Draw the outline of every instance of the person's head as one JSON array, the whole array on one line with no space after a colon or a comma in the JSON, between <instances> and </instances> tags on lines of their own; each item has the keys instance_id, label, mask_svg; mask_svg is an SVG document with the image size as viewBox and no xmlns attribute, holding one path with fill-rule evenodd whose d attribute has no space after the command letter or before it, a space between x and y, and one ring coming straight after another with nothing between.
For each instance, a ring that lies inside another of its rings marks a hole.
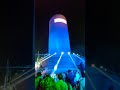
<instances>
[{"instance_id":1,"label":"person's head","mask_svg":"<svg viewBox=\"0 0 120 90\"><path fill-rule=\"evenodd\" d=\"M39 73L38 71L37 76L41 76L42 75L40 71Z\"/></svg>"},{"instance_id":2,"label":"person's head","mask_svg":"<svg viewBox=\"0 0 120 90\"><path fill-rule=\"evenodd\" d=\"M58 79L61 80L63 79L63 75L61 74L62 73L58 74Z\"/></svg>"},{"instance_id":3,"label":"person's head","mask_svg":"<svg viewBox=\"0 0 120 90\"><path fill-rule=\"evenodd\" d=\"M49 77L51 76L47 73L46 72L45 77Z\"/></svg>"},{"instance_id":4,"label":"person's head","mask_svg":"<svg viewBox=\"0 0 120 90\"><path fill-rule=\"evenodd\" d=\"M68 72L71 72L71 70L68 70Z\"/></svg>"},{"instance_id":5,"label":"person's head","mask_svg":"<svg viewBox=\"0 0 120 90\"><path fill-rule=\"evenodd\" d=\"M70 83L70 79L68 78L66 78L66 82L69 83Z\"/></svg>"}]
</instances>

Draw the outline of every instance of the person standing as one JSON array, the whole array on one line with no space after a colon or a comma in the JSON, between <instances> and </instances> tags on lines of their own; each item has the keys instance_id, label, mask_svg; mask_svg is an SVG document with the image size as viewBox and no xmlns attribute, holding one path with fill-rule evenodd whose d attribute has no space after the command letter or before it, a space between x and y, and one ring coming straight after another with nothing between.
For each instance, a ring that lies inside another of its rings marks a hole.
<instances>
[{"instance_id":1,"label":"person standing","mask_svg":"<svg viewBox=\"0 0 120 90\"><path fill-rule=\"evenodd\" d=\"M63 75L62 74L58 74L58 78L59 80L60 81L56 82L55 86L55 90L68 90L68 88L67 84L63 79Z\"/></svg>"}]
</instances>

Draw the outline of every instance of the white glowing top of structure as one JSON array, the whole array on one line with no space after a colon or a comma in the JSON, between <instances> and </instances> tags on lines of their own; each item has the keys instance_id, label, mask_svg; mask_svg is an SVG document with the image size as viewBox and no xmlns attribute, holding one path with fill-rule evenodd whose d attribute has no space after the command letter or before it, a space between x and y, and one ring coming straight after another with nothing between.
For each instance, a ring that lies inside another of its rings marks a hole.
<instances>
[{"instance_id":1,"label":"white glowing top of structure","mask_svg":"<svg viewBox=\"0 0 120 90\"><path fill-rule=\"evenodd\" d=\"M54 23L61 22L67 24L67 21L65 19L61 18L56 18L55 20L54 18Z\"/></svg>"}]
</instances>

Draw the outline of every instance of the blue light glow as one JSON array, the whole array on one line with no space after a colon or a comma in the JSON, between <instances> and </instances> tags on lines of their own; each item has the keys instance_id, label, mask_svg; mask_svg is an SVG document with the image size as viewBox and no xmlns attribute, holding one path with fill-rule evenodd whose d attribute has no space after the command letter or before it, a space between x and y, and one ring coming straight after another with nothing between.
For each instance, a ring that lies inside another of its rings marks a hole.
<instances>
[{"instance_id":1,"label":"blue light glow","mask_svg":"<svg viewBox=\"0 0 120 90\"><path fill-rule=\"evenodd\" d=\"M51 76L54 74L58 67L58 65L61 59L63 54L61 52L61 55L58 60L55 66L54 65L54 70L52 71Z\"/></svg>"},{"instance_id":2,"label":"blue light glow","mask_svg":"<svg viewBox=\"0 0 120 90\"><path fill-rule=\"evenodd\" d=\"M55 52L59 54L59 52L60 54L63 50L64 52L65 53L72 51L70 49L69 37L68 33L68 29L67 24L59 22L55 23L54 24L54 20L57 18L60 18L66 20L66 19L63 15L59 15L59 14L54 16L50 19L49 24L49 53L51 54Z\"/></svg>"},{"instance_id":3,"label":"blue light glow","mask_svg":"<svg viewBox=\"0 0 120 90\"><path fill-rule=\"evenodd\" d=\"M61 54L64 54L64 52L61 52Z\"/></svg>"},{"instance_id":4,"label":"blue light glow","mask_svg":"<svg viewBox=\"0 0 120 90\"><path fill-rule=\"evenodd\" d=\"M78 58L85 63L85 59L84 61L82 58L75 54L72 55L74 55Z\"/></svg>"},{"instance_id":5,"label":"blue light glow","mask_svg":"<svg viewBox=\"0 0 120 90\"><path fill-rule=\"evenodd\" d=\"M77 70L79 70L74 61L70 54L69 55L73 63Z\"/></svg>"},{"instance_id":6,"label":"blue light glow","mask_svg":"<svg viewBox=\"0 0 120 90\"><path fill-rule=\"evenodd\" d=\"M85 61L82 57L79 57L79 55L74 53L73 54L71 53L70 44L68 30L67 21L65 17L62 15L58 14L54 16L50 19L49 24L49 40L48 45L49 43L48 49L48 53L49 53L48 57L46 57L42 59L39 62L43 65L41 66L49 68L47 69L42 73L48 72L46 73L51 73L51 76L55 74L54 73L62 72L66 72L69 69L73 70L77 70L79 65L80 65L83 67L84 70L85 65ZM38 67L37 65L36 63L36 67ZM81 65L82 64L80 63L84 64L84 65Z\"/></svg>"}]
</instances>

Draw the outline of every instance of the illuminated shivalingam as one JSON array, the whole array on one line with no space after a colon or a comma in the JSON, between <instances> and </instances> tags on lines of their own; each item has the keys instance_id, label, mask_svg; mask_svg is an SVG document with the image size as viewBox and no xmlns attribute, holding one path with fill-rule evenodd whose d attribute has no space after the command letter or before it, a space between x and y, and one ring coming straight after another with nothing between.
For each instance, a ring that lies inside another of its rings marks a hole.
<instances>
[{"instance_id":1,"label":"illuminated shivalingam","mask_svg":"<svg viewBox=\"0 0 120 90\"><path fill-rule=\"evenodd\" d=\"M54 70L54 73L66 72L68 69L72 70L76 70L79 68L75 68L83 61L81 60L77 57L75 55L71 54L70 44L69 37L67 22L66 18L64 18L66 17L60 14L57 14L55 15L50 19L49 24L49 40L48 45L49 43L48 50L49 55L50 53L50 58L46 58L41 64L42 66L48 68L46 69L45 69L43 73L53 73Z\"/></svg>"},{"instance_id":2,"label":"illuminated shivalingam","mask_svg":"<svg viewBox=\"0 0 120 90\"><path fill-rule=\"evenodd\" d=\"M66 18L62 15L60 14L56 14L58 15L55 15L50 19L49 24L49 49L48 49L50 54L52 54L56 52L58 54L59 54L63 51L66 53L71 51L70 48L69 38L68 29L67 22Z\"/></svg>"}]
</instances>

